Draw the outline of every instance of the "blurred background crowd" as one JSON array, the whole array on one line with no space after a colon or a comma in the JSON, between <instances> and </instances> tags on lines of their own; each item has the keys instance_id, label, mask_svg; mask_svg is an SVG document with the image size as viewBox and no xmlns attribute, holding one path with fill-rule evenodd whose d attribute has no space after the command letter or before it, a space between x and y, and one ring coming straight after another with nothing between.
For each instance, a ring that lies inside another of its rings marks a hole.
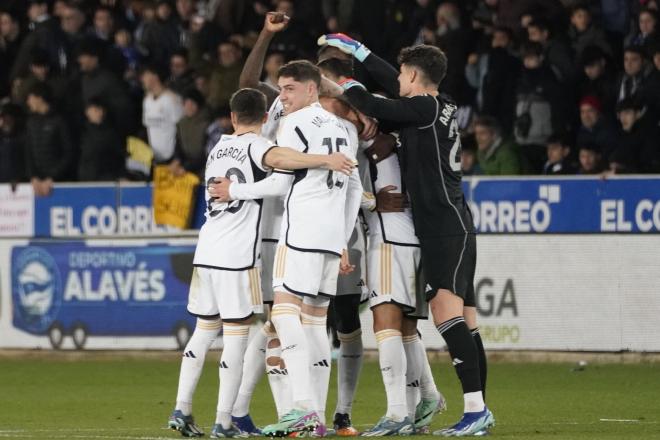
<instances>
[{"instance_id":1,"label":"blurred background crowd","mask_svg":"<svg viewBox=\"0 0 660 440\"><path fill-rule=\"evenodd\" d=\"M393 63L401 47L422 43L437 45L448 55L449 69L440 89L457 101L463 137L463 168L466 175L660 173L660 40L657 33L659 0L294 0L1 0L0 13L0 182L31 181L38 193L47 193L53 181L93 181L148 177L126 167L126 139L130 136L144 139L153 153L154 163L168 164L175 173L186 171L202 175L207 152L230 127L228 99L237 88L242 65L258 35L267 12L275 9L292 17L288 28L274 37L264 67L262 81L276 85L278 68L289 59L315 59L317 36L327 32L344 32L358 39L377 54ZM355 76L376 92L379 88L356 66Z\"/></svg>"}]
</instances>

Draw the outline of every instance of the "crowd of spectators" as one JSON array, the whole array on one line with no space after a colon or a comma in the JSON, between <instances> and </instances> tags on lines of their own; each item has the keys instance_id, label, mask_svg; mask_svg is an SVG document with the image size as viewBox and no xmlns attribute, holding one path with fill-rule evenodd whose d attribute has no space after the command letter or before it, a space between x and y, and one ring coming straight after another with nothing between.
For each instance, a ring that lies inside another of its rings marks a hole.
<instances>
[{"instance_id":1,"label":"crowd of spectators","mask_svg":"<svg viewBox=\"0 0 660 440\"><path fill-rule=\"evenodd\" d=\"M154 163L168 164L174 173L202 173L206 154L223 133L231 131L227 101L238 86L240 71L268 11L277 9L292 18L287 29L275 36L265 63L262 81L275 85L279 66L290 59L315 57L317 37L326 32L345 32L364 42L374 52L393 62L401 47L422 43L437 45L448 55L449 69L440 89L457 100L463 139L463 168L466 175L660 173L660 40L658 36L658 0L204 0L2 0L0 12L0 182L31 181L38 194L48 193L53 181L94 181L144 177L126 168L126 140L128 136L142 137L152 149ZM355 76L377 91L377 87L357 65Z\"/></svg>"}]
</instances>

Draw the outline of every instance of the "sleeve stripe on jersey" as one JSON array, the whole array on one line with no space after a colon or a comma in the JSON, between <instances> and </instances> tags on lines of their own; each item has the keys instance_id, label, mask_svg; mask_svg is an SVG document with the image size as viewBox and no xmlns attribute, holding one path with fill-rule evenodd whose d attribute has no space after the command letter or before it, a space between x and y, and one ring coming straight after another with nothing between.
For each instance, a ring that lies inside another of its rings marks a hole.
<instances>
[{"instance_id":1,"label":"sleeve stripe on jersey","mask_svg":"<svg viewBox=\"0 0 660 440\"><path fill-rule=\"evenodd\" d=\"M288 170L277 169L273 169L272 173L276 173L288 175L292 175L296 174L292 171Z\"/></svg>"},{"instance_id":2,"label":"sleeve stripe on jersey","mask_svg":"<svg viewBox=\"0 0 660 440\"><path fill-rule=\"evenodd\" d=\"M306 147L304 152L306 153L309 147L308 142L307 140L298 126L296 126L295 131L305 146Z\"/></svg>"}]
</instances>

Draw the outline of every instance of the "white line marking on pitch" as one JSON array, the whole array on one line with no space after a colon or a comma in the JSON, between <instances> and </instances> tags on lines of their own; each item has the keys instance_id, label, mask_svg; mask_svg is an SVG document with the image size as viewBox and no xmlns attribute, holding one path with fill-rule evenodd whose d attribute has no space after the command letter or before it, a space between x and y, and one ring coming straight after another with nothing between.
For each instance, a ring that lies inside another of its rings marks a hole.
<instances>
[{"instance_id":1,"label":"white line marking on pitch","mask_svg":"<svg viewBox=\"0 0 660 440\"><path fill-rule=\"evenodd\" d=\"M640 420L634 419L608 419L602 418L598 420L602 422L631 422L636 423L640 422Z\"/></svg>"}]
</instances>

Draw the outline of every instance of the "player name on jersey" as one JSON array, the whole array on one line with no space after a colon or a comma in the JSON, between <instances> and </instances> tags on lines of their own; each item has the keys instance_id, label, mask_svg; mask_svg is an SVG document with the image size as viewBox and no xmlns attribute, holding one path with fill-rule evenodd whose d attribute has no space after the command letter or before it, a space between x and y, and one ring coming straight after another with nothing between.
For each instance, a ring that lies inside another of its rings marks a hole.
<instances>
[{"instance_id":1,"label":"player name on jersey","mask_svg":"<svg viewBox=\"0 0 660 440\"><path fill-rule=\"evenodd\" d=\"M238 200L225 203L211 198L207 189L206 194L207 209L205 215L207 220L201 228L193 265L228 270L244 270L258 265L262 204L262 200ZM267 139L252 133L237 136L224 135L208 155L204 180L208 183L219 177L226 177L234 182L247 183L254 183L266 177L266 170L262 162L264 154L273 146Z\"/></svg>"}]
</instances>

